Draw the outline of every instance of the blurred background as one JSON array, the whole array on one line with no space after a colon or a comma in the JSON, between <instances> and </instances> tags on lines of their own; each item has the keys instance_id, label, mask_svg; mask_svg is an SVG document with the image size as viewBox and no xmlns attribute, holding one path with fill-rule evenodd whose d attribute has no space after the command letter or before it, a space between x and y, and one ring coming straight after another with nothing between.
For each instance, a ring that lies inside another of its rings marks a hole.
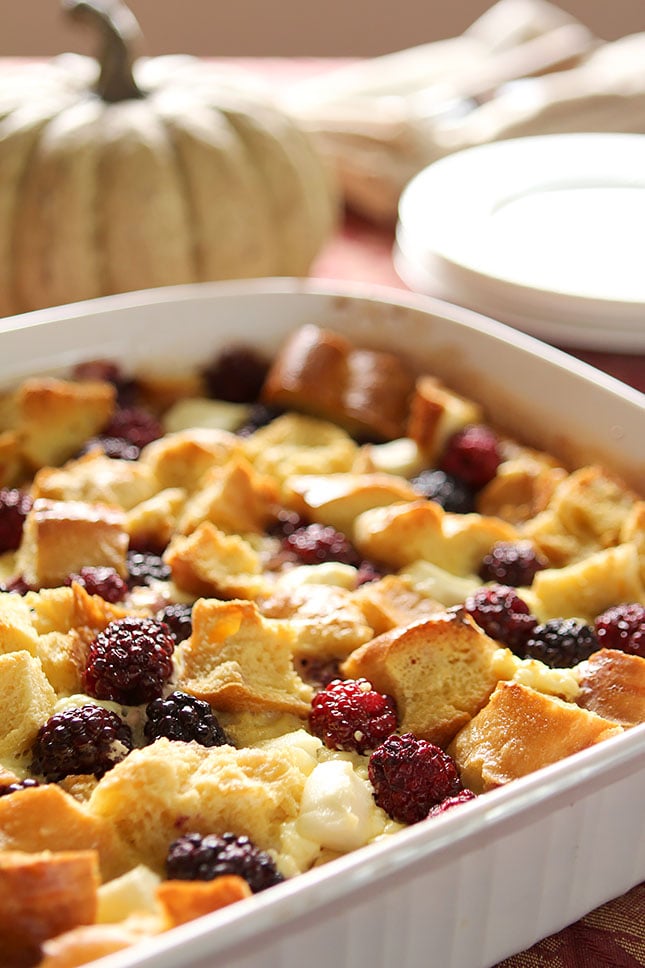
<instances>
[{"instance_id":1,"label":"blurred background","mask_svg":"<svg viewBox=\"0 0 645 968\"><path fill-rule=\"evenodd\" d=\"M129 4L139 20L146 39L146 54L181 52L207 56L372 56L459 34L492 4L486 0L361 0L279 0L275 4L260 0L236 0L228 5L207 0L130 0ZM89 53L89 39L79 30L65 23L58 0L21 0L20 4L4 0L0 33L0 56L47 55L71 49ZM601 39L610 40L645 29L645 4L640 0L560 0L557 5L578 18Z\"/></svg>"}]
</instances>

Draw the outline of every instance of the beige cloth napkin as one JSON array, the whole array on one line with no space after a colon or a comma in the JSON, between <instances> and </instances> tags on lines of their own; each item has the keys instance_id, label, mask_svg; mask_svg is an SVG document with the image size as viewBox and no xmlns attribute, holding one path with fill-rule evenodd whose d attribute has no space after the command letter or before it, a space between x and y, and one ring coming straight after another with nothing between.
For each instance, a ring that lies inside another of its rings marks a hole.
<instances>
[{"instance_id":1,"label":"beige cloth napkin","mask_svg":"<svg viewBox=\"0 0 645 968\"><path fill-rule=\"evenodd\" d=\"M459 37L436 41L353 64L303 81L285 95L286 107L312 132L337 175L348 206L375 222L395 222L399 195L410 178L433 161L458 150L499 139L571 131L645 132L645 33L632 34L614 42L604 42L574 18L546 0L499 0Z\"/></svg>"}]
</instances>

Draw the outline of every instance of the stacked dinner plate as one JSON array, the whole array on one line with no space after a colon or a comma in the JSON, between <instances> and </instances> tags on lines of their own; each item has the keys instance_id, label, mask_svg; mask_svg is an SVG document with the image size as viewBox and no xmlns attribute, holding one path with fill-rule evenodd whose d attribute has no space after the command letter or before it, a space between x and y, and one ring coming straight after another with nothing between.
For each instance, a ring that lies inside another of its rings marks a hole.
<instances>
[{"instance_id":1,"label":"stacked dinner plate","mask_svg":"<svg viewBox=\"0 0 645 968\"><path fill-rule=\"evenodd\" d=\"M486 144L449 155L418 173L401 195L394 256L399 277L411 288L478 311L555 344L590 349L631 352L645 351L645 135L584 133L528 137Z\"/></svg>"}]
</instances>

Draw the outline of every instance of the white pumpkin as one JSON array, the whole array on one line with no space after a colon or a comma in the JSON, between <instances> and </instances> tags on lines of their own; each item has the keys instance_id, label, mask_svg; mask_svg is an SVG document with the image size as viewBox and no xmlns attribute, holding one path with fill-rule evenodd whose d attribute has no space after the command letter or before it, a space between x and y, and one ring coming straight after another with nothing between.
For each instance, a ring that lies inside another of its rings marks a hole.
<instances>
[{"instance_id":1,"label":"white pumpkin","mask_svg":"<svg viewBox=\"0 0 645 968\"><path fill-rule=\"evenodd\" d=\"M230 278L304 275L334 227L338 208L335 187L307 134L262 91L253 77L184 55L132 59L132 41L139 29L129 9L119 2L66 2L69 13L100 28L104 45L99 59L68 53L43 63L17 63L0 69L0 316L141 288Z\"/></svg>"}]
</instances>

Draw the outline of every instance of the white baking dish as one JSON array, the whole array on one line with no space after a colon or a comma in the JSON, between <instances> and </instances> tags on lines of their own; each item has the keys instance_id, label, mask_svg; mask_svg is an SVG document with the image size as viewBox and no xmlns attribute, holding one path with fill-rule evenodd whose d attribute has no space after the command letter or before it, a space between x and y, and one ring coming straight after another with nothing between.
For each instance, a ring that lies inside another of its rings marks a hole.
<instances>
[{"instance_id":1,"label":"white baking dish","mask_svg":"<svg viewBox=\"0 0 645 968\"><path fill-rule=\"evenodd\" d=\"M486 968L557 930L645 879L645 840L641 804L645 775L645 729L644 725L445 814L213 914L101 961L104 968L207 968L302 968L392 968ZM563 354L491 320L427 297L357 286L326 287L299 281L265 280L192 286L123 295L46 310L0 321L0 380L5 386L30 373L58 371L87 358L113 357L135 370L145 366L180 367L203 362L225 344L250 341L271 351L295 327L307 321L342 330L360 344L393 348L484 403L491 417L528 441L578 463L605 459L634 486L645 492L645 396Z\"/></svg>"}]
</instances>

